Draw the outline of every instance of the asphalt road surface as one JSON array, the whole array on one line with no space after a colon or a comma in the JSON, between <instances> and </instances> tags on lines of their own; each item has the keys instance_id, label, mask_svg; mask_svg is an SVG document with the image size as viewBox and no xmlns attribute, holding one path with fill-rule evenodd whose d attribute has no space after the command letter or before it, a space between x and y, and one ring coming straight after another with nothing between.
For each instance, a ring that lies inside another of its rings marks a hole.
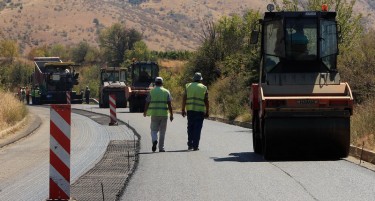
<instances>
[{"instance_id":1,"label":"asphalt road surface","mask_svg":"<svg viewBox=\"0 0 375 201\"><path fill-rule=\"evenodd\" d=\"M49 186L49 138L50 132L49 128L50 112L50 108L40 107L29 107L31 113L40 116L42 121L41 127L34 133L14 143L0 149L0 201L32 201L45 200L48 198ZM72 132L71 141L72 145L71 156L71 184L83 174L94 166L102 157L110 140L110 137L105 129L97 123L86 117L80 115L72 114L71 126Z\"/></svg>"},{"instance_id":2,"label":"asphalt road surface","mask_svg":"<svg viewBox=\"0 0 375 201\"><path fill-rule=\"evenodd\" d=\"M375 172L346 160L326 161L293 161L279 162L265 161L259 156L252 152L252 143L251 130L244 128L207 120L204 123L199 151L187 151L186 119L176 113L174 122L168 122L165 144L166 153L151 152L150 117L145 118L139 113L128 113L128 109L118 109L117 117L135 128L141 137L141 145L138 168L129 181L121 200L244 200L371 200L375 200ZM29 200L45 200L48 196L49 109L41 107L30 107L31 112L39 115L44 123L35 133L14 143L0 149L0 201ZM71 183L78 179L78 177L91 168L100 160L111 138L103 127L86 117L72 114L72 174ZM72 107L109 115L109 109L100 109L96 106L88 105L76 105Z\"/></svg>"},{"instance_id":3,"label":"asphalt road surface","mask_svg":"<svg viewBox=\"0 0 375 201\"><path fill-rule=\"evenodd\" d=\"M181 200L297 200L375 200L375 172L346 160L326 161L295 161L275 162L265 161L259 156L253 153L251 131L252 130L240 127L207 120L204 121L199 151L187 151L187 138L186 129L187 119L175 113L175 120L168 123L165 144L166 153L151 152L150 118L145 118L139 113L128 113L126 109L117 109L117 117L133 126L141 136L140 162L125 191L121 200L172 200L176 201ZM75 107L109 115L109 109L100 109L96 106L76 105Z\"/></svg>"}]
</instances>

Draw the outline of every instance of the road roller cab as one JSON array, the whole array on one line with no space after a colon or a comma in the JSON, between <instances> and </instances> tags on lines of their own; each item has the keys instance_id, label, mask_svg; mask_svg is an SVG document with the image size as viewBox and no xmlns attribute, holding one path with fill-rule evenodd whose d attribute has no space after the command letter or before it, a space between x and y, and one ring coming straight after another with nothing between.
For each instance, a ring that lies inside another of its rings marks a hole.
<instances>
[{"instance_id":1,"label":"road roller cab","mask_svg":"<svg viewBox=\"0 0 375 201\"><path fill-rule=\"evenodd\" d=\"M129 111L133 113L134 112L143 112L146 102L146 98L150 91L154 86L154 82L155 78L159 76L159 67L156 62L146 61L134 61L129 68L131 76L131 83L126 89L126 97L129 102Z\"/></svg>"},{"instance_id":2,"label":"road roller cab","mask_svg":"<svg viewBox=\"0 0 375 201\"><path fill-rule=\"evenodd\" d=\"M119 108L126 108L127 106L127 100L125 96L126 83L127 79L127 70L126 68L118 67L104 67L100 69L100 74L99 97L99 107L102 108L109 108L109 95L111 94L115 95L116 99L116 107Z\"/></svg>"},{"instance_id":3,"label":"road roller cab","mask_svg":"<svg viewBox=\"0 0 375 201\"><path fill-rule=\"evenodd\" d=\"M257 43L259 32L261 36L261 64L259 70L259 83L252 84L250 97L253 122L253 147L255 153L263 154L266 159L295 156L325 156L337 158L346 157L349 151L350 141L350 118L353 106L353 97L348 83L341 82L340 75L336 68L338 51L338 39L339 33L336 19L336 12L315 11L295 12L272 12L272 5L270 11L265 13L264 19L260 20L259 30L252 32L252 43Z\"/></svg>"}]
</instances>

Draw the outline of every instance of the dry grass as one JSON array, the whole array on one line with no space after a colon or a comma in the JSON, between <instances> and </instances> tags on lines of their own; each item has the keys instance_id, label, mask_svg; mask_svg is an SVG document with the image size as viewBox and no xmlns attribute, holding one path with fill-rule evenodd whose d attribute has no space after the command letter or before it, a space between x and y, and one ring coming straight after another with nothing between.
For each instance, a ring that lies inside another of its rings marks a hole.
<instances>
[{"instance_id":1,"label":"dry grass","mask_svg":"<svg viewBox=\"0 0 375 201\"><path fill-rule=\"evenodd\" d=\"M176 71L180 71L184 66L187 62L188 61L173 60L161 59L163 60L159 60L158 63L160 66L168 68L172 68L176 70Z\"/></svg>"},{"instance_id":2,"label":"dry grass","mask_svg":"<svg viewBox=\"0 0 375 201\"><path fill-rule=\"evenodd\" d=\"M0 131L2 131L14 125L20 121L26 116L28 112L26 106L15 98L13 94L0 91Z\"/></svg>"},{"instance_id":3,"label":"dry grass","mask_svg":"<svg viewBox=\"0 0 375 201\"><path fill-rule=\"evenodd\" d=\"M362 144L364 144L364 147L370 150L374 150L375 152L375 106L374 108L375 102L375 98L374 98L367 100L364 104L360 105L357 105L354 110L354 113L351 120L351 143L357 146L362 147Z\"/></svg>"}]
</instances>

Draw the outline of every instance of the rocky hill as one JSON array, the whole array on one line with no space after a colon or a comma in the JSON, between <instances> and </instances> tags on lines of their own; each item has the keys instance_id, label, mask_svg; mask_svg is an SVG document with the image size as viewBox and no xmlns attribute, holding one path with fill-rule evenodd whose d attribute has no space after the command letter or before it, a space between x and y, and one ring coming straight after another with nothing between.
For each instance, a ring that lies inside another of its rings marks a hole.
<instances>
[{"instance_id":1,"label":"rocky hill","mask_svg":"<svg viewBox=\"0 0 375 201\"><path fill-rule=\"evenodd\" d=\"M266 5L271 1L256 0L153 0L0 0L0 38L11 38L19 41L25 54L33 47L58 43L67 45L76 44L83 40L87 40L90 44L97 45L98 32L104 27L108 27L117 22L123 23L130 28L135 28L142 33L149 48L155 50L193 50L198 46L203 22L211 20L215 21L223 15L240 14L249 9L265 11ZM374 11L375 4L373 0L357 0L356 11L366 14ZM373 16L367 16L365 22L372 25L375 20Z\"/></svg>"}]
</instances>

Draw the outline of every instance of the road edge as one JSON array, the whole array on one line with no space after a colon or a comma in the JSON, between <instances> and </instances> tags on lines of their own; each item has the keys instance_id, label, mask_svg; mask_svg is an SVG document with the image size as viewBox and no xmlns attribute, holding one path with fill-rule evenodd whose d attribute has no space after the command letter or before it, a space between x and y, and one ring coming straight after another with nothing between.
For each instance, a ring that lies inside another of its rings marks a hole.
<instances>
[{"instance_id":1,"label":"road edge","mask_svg":"<svg viewBox=\"0 0 375 201\"><path fill-rule=\"evenodd\" d=\"M120 200L120 199L124 193L130 181L130 180L136 171L138 167L139 163L139 155L141 144L141 135L131 126L127 123L119 119L117 119L118 122L127 126L137 137L136 146L135 159L134 164L124 183L124 186L120 189L116 195L116 201ZM99 115L107 116L109 119L109 115L104 114L90 111L89 110L74 108L72 108L72 112L75 113L74 111L77 110L83 111L94 114ZM85 116L86 115L76 113L76 114Z\"/></svg>"},{"instance_id":2,"label":"road edge","mask_svg":"<svg viewBox=\"0 0 375 201\"><path fill-rule=\"evenodd\" d=\"M31 134L39 128L42 122L40 117L37 115L35 115L35 119L34 117L33 119L29 113L23 120L5 131L9 131L15 129L15 128L20 126L22 123L26 123L27 125L19 131L16 131L15 134L4 139L4 142L0 143L0 149L10 144L14 143L23 138L26 137Z\"/></svg>"}]
</instances>

